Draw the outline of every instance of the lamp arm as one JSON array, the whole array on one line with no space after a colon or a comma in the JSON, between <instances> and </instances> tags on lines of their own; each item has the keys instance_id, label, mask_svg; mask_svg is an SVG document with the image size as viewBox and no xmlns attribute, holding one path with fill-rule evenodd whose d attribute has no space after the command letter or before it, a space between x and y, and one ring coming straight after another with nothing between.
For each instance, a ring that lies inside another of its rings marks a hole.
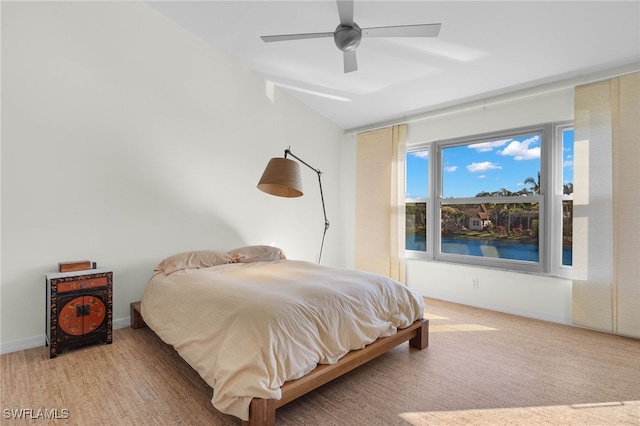
<instances>
[{"instance_id":1,"label":"lamp arm","mask_svg":"<svg viewBox=\"0 0 640 426\"><path fill-rule=\"evenodd\" d=\"M330 226L330 224L327 218L322 186L321 177L322 172L320 170L313 167L292 153L289 149L285 149L285 153L284 158L287 158L287 155L290 155L298 161L317 173L323 212L324 218L324 230L319 254L318 263L320 263L326 233Z\"/></svg>"},{"instance_id":2,"label":"lamp arm","mask_svg":"<svg viewBox=\"0 0 640 426\"><path fill-rule=\"evenodd\" d=\"M290 149L285 149L285 153L284 158L287 158L287 155L290 155L301 163L303 164L314 171L319 174L321 174L321 172L320 170L313 167L307 163L303 160L298 157L291 152Z\"/></svg>"}]
</instances>

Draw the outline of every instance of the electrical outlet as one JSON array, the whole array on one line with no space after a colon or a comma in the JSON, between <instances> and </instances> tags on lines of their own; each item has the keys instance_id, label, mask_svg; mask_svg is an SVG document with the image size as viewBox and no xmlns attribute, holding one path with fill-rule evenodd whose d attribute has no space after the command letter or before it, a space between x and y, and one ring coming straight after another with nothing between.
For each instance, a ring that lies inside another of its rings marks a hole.
<instances>
[{"instance_id":1,"label":"electrical outlet","mask_svg":"<svg viewBox=\"0 0 640 426\"><path fill-rule=\"evenodd\" d=\"M473 276L472 281L473 288L479 288L479 278L475 277L474 278Z\"/></svg>"}]
</instances>

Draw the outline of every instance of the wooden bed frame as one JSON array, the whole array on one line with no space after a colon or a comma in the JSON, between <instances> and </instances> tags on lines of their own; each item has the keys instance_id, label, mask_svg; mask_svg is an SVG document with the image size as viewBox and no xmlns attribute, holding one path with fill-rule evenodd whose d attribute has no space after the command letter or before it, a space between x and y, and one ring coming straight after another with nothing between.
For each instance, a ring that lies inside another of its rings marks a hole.
<instances>
[{"instance_id":1,"label":"wooden bed frame","mask_svg":"<svg viewBox=\"0 0 640 426\"><path fill-rule=\"evenodd\" d=\"M334 364L323 364L318 366L306 375L298 379L286 382L281 388L282 396L280 400L254 398L251 402L249 410L249 420L241 422L242 426L275 426L276 409L282 406L375 358L404 342L408 341L411 347L421 350L428 346L429 324L429 319L421 319L404 329L399 329L395 335L378 339L361 350L355 350L348 353ZM140 302L133 302L131 306L131 328L147 327L140 313Z\"/></svg>"}]
</instances>

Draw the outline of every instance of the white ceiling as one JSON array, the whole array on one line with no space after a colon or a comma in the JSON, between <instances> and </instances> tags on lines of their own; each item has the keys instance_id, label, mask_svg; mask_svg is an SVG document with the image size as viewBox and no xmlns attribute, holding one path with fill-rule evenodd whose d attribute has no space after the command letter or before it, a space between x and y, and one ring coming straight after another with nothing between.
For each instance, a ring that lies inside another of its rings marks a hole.
<instances>
[{"instance_id":1,"label":"white ceiling","mask_svg":"<svg viewBox=\"0 0 640 426\"><path fill-rule=\"evenodd\" d=\"M354 1L354 21L362 27L368 27L430 23L443 23L438 38L364 38L357 50L358 72L343 74L342 54L330 38L265 43L258 37L266 35L334 31L339 22L336 2L332 0L314 1L152 1L147 4L233 58L242 65L286 90L292 95L345 129L355 129L477 99L640 62L640 0L626 1Z\"/></svg>"}]
</instances>

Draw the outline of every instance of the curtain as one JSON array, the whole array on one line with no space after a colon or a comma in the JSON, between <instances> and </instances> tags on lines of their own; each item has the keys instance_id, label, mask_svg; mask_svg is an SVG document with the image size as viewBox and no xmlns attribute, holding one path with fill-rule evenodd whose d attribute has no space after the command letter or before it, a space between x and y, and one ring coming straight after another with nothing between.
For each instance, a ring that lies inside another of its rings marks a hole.
<instances>
[{"instance_id":1,"label":"curtain","mask_svg":"<svg viewBox=\"0 0 640 426\"><path fill-rule=\"evenodd\" d=\"M638 221L640 198L638 187L640 180L640 73L633 73L605 81L578 87L575 92L574 193L572 318L574 324L603 331L640 338L640 268L640 227Z\"/></svg>"},{"instance_id":2,"label":"curtain","mask_svg":"<svg viewBox=\"0 0 640 426\"><path fill-rule=\"evenodd\" d=\"M369 132L358 134L357 141L356 204L355 268L381 274L405 283L405 262L404 258L405 238L404 184L406 141L406 125L399 125Z\"/></svg>"}]
</instances>

